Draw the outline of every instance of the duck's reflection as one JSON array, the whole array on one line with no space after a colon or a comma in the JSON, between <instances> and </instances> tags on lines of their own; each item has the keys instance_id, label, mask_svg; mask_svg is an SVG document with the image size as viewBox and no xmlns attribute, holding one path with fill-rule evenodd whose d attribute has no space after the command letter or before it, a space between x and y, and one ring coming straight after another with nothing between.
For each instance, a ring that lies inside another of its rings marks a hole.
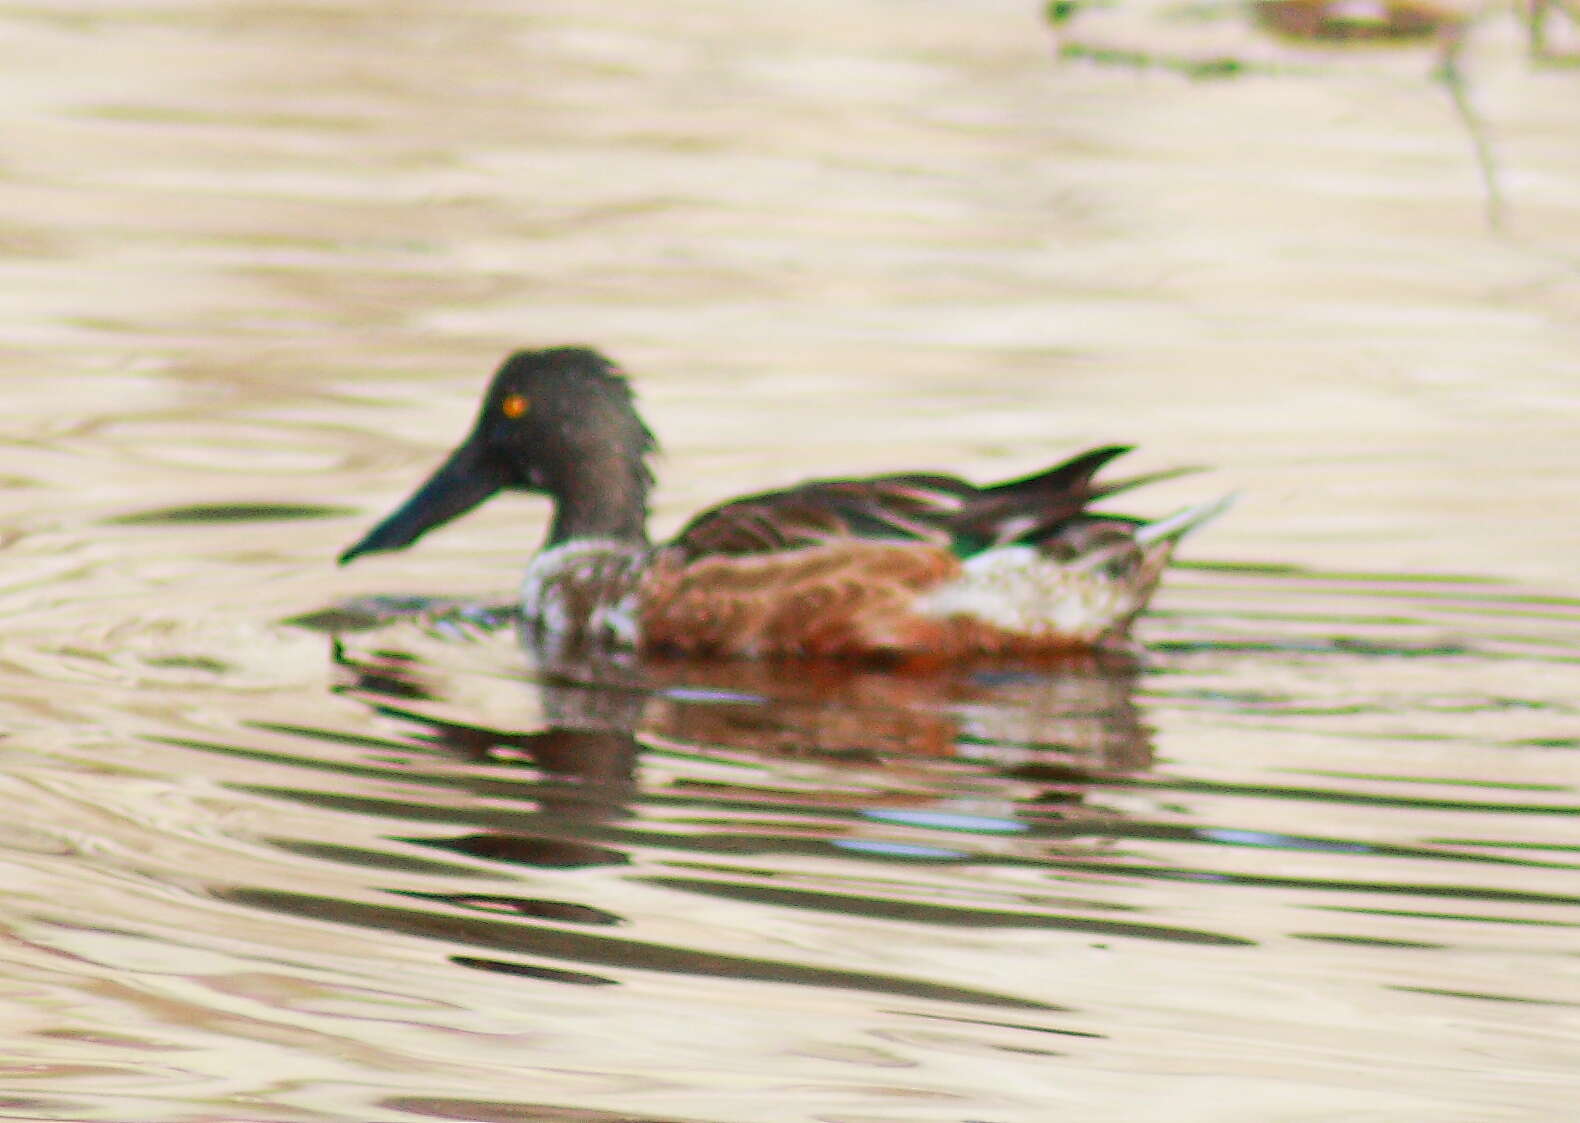
<instances>
[{"instance_id":1,"label":"duck's reflection","mask_svg":"<svg viewBox=\"0 0 1580 1123\"><path fill-rule=\"evenodd\" d=\"M437 716L411 703L449 698L438 670L410 654L384 647L361 653L338 641L333 646L333 660L344 678L337 692L367 702L383 715L396 717L417 728L411 738L458 760L489 764L517 764L535 770L543 779L526 791L541 817L601 821L627 818L636 792L636 768L641 746L635 736L647 701L646 693L615 681L606 685L540 684L537 688L545 728L525 731Z\"/></svg>"},{"instance_id":2,"label":"duck's reflection","mask_svg":"<svg viewBox=\"0 0 1580 1123\"><path fill-rule=\"evenodd\" d=\"M337 642L334 659L348 679L339 690L424 727L419 739L460 759L494 763L518 761L552 778L577 782L583 814L594 813L591 790L620 801L633 795L643 744L774 758L817 759L826 763L914 768L926 761L972 762L983 769L1076 782L1142 770L1151 764L1152 748L1134 698L1138 667L1128 655L1087 652L1030 663L995 662L889 669L826 661L705 661L548 646L525 632L520 639L528 657L527 687L535 693L541 729L523 732L424 714L423 700L452 698L438 666L385 645L359 654ZM597 816L621 814L608 805Z\"/></svg>"},{"instance_id":3,"label":"duck's reflection","mask_svg":"<svg viewBox=\"0 0 1580 1123\"><path fill-rule=\"evenodd\" d=\"M909 758L1017 760L1026 752L1057 753L1097 773L1134 770L1150 762L1150 747L1134 701L1135 665L1088 655L1036 666L957 666L896 672L824 663L702 663L680 660L649 660L641 670L650 693L641 721L642 732L679 742L776 756L799 755L876 762Z\"/></svg>"},{"instance_id":4,"label":"duck's reflection","mask_svg":"<svg viewBox=\"0 0 1580 1123\"><path fill-rule=\"evenodd\" d=\"M1124 657L1091 655L1030 665L981 664L885 669L825 663L680 661L527 645L528 671L483 628L485 642L461 645L447 628L405 615L334 643L338 693L405 727L398 738L280 726L276 731L336 746L352 738L372 755L330 767L374 783L358 791L303 791L300 799L397 821L389 841L470 858L465 879L403 885L378 901L270 887L227 891L229 899L274 911L444 940L467 951L450 959L468 968L562 984L609 985L630 969L805 986L1044 1010L1047 1002L947 982L840 967L836 956L797 961L746 953L728 939L675 943L620 930L650 915L640 905L656 892L664 915L704 900L734 908L795 909L855 924L923 923L942 928L1026 928L1219 944L1239 938L1161 925L1059 879L1057 871L1101 856L1119 836L1101 792L1151 762L1151 748L1133 698L1138 667ZM1020 875L999 886L960 874L966 868L1047 869L1053 880L1032 891ZM386 871L394 859L371 848L338 847L338 859ZM563 873L619 868L617 878L563 879Z\"/></svg>"}]
</instances>

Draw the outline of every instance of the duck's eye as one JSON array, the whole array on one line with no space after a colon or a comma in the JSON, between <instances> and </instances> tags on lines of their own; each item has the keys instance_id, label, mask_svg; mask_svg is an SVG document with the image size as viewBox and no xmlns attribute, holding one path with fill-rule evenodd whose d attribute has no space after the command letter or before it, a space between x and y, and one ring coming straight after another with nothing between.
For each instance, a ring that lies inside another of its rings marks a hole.
<instances>
[{"instance_id":1,"label":"duck's eye","mask_svg":"<svg viewBox=\"0 0 1580 1123\"><path fill-rule=\"evenodd\" d=\"M527 413L530 406L530 401L526 396L518 393L514 393L506 395L500 404L501 411L507 418L518 419Z\"/></svg>"}]
</instances>

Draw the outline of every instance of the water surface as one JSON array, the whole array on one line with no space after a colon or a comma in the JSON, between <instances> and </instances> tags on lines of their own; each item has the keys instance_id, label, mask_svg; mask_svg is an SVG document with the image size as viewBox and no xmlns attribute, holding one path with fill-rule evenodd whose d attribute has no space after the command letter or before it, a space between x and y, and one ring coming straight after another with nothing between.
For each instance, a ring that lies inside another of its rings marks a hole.
<instances>
[{"instance_id":1,"label":"water surface","mask_svg":"<svg viewBox=\"0 0 1580 1123\"><path fill-rule=\"evenodd\" d=\"M73 1120L1031 1123L1051 1118L1554 1120L1580 1096L1580 748L1574 358L1580 351L1580 74L1532 65L1513 15L1492 11L1474 25L1463 63L1504 177L1506 228L1489 230L1477 167L1425 53L1305 57L1289 72L1215 83L1064 61L1035 4L619 4L85 3L0 7L8 147L1 173L0 357L0 1117ZM1136 442L1134 470L1211 465L1134 497L1147 514L1236 489L1236 509L1190 545L1128 657L902 676L834 667L547 665L521 650L504 603L546 520L533 500L503 500L400 555L334 570L332 558L417 480L467 424L489 367L513 345L592 341L624 360L666 448L654 525L661 533L707 502L819 473L933 467L1007 478L1099 441Z\"/></svg>"}]
</instances>

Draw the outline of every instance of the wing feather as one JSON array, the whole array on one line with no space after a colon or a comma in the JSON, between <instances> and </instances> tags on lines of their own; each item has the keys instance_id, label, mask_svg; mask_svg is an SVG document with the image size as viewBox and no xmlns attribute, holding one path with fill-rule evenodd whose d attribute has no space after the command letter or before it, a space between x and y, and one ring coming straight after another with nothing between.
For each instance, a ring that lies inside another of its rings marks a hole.
<instances>
[{"instance_id":1,"label":"wing feather","mask_svg":"<svg viewBox=\"0 0 1580 1123\"><path fill-rule=\"evenodd\" d=\"M745 497L714 508L693 519L669 544L689 560L710 556L738 556L768 553L828 544L844 540L888 540L928 542L948 547L950 540L949 523L976 488L949 477L912 475L856 480L817 480L790 489Z\"/></svg>"},{"instance_id":2,"label":"wing feather","mask_svg":"<svg viewBox=\"0 0 1580 1123\"><path fill-rule=\"evenodd\" d=\"M1088 504L1122 489L1175 474L1164 472L1100 486L1093 478L1109 462L1131 450L1126 446L1106 446L1086 451L1040 473L982 488L951 476L919 473L890 475L857 480L816 480L787 489L749 496L720 505L696 517L665 547L686 562L712 557L747 557L855 541L920 543L946 549L960 557L1012 542L1051 546L1086 522L1115 523L1113 530L1133 527L1135 520L1087 512Z\"/></svg>"}]
</instances>

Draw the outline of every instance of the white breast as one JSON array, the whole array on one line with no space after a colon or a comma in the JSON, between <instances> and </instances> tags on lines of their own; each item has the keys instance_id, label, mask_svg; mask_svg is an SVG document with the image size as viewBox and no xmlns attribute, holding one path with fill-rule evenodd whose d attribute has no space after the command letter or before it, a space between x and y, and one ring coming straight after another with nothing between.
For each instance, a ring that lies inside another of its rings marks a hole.
<instances>
[{"instance_id":1,"label":"white breast","mask_svg":"<svg viewBox=\"0 0 1580 1123\"><path fill-rule=\"evenodd\" d=\"M589 539L569 541L533 557L524 575L521 591L522 617L539 631L560 636L576 636L621 647L634 647L640 644L636 578L649 553L645 547L615 540Z\"/></svg>"}]
</instances>

